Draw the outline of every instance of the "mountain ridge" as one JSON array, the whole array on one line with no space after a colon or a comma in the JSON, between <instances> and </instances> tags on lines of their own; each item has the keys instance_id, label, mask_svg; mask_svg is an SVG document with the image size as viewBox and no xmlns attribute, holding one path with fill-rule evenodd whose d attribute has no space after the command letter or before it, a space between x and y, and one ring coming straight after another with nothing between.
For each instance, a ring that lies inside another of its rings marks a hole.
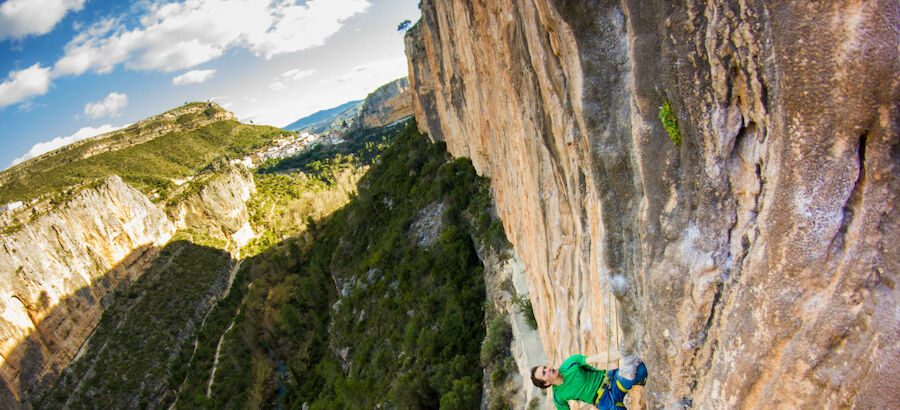
<instances>
[{"instance_id":1,"label":"mountain ridge","mask_svg":"<svg viewBox=\"0 0 900 410\"><path fill-rule=\"evenodd\" d=\"M325 130L321 127L335 119L352 119L358 112L365 99L361 99L348 102L332 108L321 110L307 116L301 118L281 128L291 131L300 132L307 131L313 133L319 133Z\"/></svg>"},{"instance_id":2,"label":"mountain ridge","mask_svg":"<svg viewBox=\"0 0 900 410\"><path fill-rule=\"evenodd\" d=\"M148 195L155 191L162 196L176 188L176 180L192 176L216 160L241 155L264 146L274 138L290 132L274 127L244 124L234 121L234 115L214 103L192 103L138 122L126 128L68 145L0 173L0 203L15 201L27 202L47 197L116 174ZM179 148L172 151L170 145Z\"/></svg>"}]
</instances>

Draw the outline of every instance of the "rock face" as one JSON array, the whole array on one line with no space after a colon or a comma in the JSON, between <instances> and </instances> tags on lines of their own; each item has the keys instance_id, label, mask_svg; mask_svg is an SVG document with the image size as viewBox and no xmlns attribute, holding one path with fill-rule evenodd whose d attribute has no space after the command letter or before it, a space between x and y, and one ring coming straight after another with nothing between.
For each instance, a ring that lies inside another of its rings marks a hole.
<instances>
[{"instance_id":1,"label":"rock face","mask_svg":"<svg viewBox=\"0 0 900 410\"><path fill-rule=\"evenodd\" d=\"M368 95L359 112L353 122L352 129L384 126L413 115L412 102L412 96L410 92L410 84L408 78L401 78L380 87Z\"/></svg>"},{"instance_id":2,"label":"rock face","mask_svg":"<svg viewBox=\"0 0 900 410\"><path fill-rule=\"evenodd\" d=\"M81 191L74 198L10 234L0 235L0 372L5 385L0 392L0 408L16 408L22 399L49 386L74 357L99 321L102 313L111 302L111 293L116 290L124 290L149 267L177 229L189 229L209 234L240 247L255 235L250 225L246 202L255 189L252 177L243 169L209 175L199 190L186 196L166 212L149 201L143 194L126 184L117 176L108 177L98 187Z\"/></svg>"},{"instance_id":3,"label":"rock face","mask_svg":"<svg viewBox=\"0 0 900 410\"><path fill-rule=\"evenodd\" d=\"M199 191L179 202L168 211L177 228L186 228L208 233L223 240L234 242L238 247L242 247L255 235L249 222L249 215L246 203L256 191L252 176L247 169L233 169L228 172L212 174Z\"/></svg>"},{"instance_id":4,"label":"rock face","mask_svg":"<svg viewBox=\"0 0 900 410\"><path fill-rule=\"evenodd\" d=\"M698 3L536 0L469 2L422 1L422 19L405 37L415 112L420 128L457 156L470 156L478 172L491 177L494 198L508 235L523 261L545 350L553 365L574 353L594 353L609 348L642 355L651 371L641 402L652 407L745 408L900 407L900 327L900 259L894 251L900 237L900 213L894 209L900 193L900 35L900 12L893 1L852 1L779 3L723 1ZM683 140L678 146L671 141L657 116L665 101L671 104Z\"/></svg>"},{"instance_id":5,"label":"rock face","mask_svg":"<svg viewBox=\"0 0 900 410\"><path fill-rule=\"evenodd\" d=\"M486 367L483 383L484 394L482 401L482 408L490 408L495 396L501 396L505 402L515 404L514 408L523 408L522 404L527 404L528 408L540 407L546 404L546 395L530 382L530 371L534 363L543 363L547 361L539 335L526 318L526 313L516 303L516 297L528 297L524 265L513 249L496 250L478 243L477 252L484 265L484 276L487 302L499 313L505 316L510 325L512 335L510 354L515 363L515 373L501 386L494 386L491 380L491 375Z\"/></svg>"},{"instance_id":6,"label":"rock face","mask_svg":"<svg viewBox=\"0 0 900 410\"><path fill-rule=\"evenodd\" d=\"M17 407L15 401L52 379L69 363L98 322L112 291L125 288L146 269L158 253L158 248L170 239L176 229L164 213L139 192L126 184L116 175L105 180L96 188L84 190L58 209L42 216L13 233L0 235L0 372L4 384L0 397L4 409Z\"/></svg>"}]
</instances>

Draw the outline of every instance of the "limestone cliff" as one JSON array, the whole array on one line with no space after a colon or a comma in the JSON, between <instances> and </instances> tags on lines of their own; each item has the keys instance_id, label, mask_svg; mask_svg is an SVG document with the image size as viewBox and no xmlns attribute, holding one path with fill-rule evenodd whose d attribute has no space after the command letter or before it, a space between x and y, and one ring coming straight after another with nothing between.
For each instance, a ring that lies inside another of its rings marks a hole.
<instances>
[{"instance_id":1,"label":"limestone cliff","mask_svg":"<svg viewBox=\"0 0 900 410\"><path fill-rule=\"evenodd\" d=\"M488 303L509 322L512 336L510 346L510 354L515 363L513 375L509 377L500 385L495 385L491 378L490 365L485 370L483 385L484 392L482 402L482 408L489 408L499 395L503 402L515 404L514 408L523 408L526 403L529 409L546 403L546 394L530 382L530 371L534 363L543 363L547 361L539 335L527 317L530 313L525 311L516 303L518 297L528 298L528 291L524 267L519 257L512 248L496 250L479 242L477 248L478 254L484 265L484 278Z\"/></svg>"},{"instance_id":2,"label":"limestone cliff","mask_svg":"<svg viewBox=\"0 0 900 410\"><path fill-rule=\"evenodd\" d=\"M64 204L38 217L13 233L0 236L0 358L0 372L6 387L0 393L0 405L5 408L16 407L21 400L47 388L71 361L99 321L102 313L111 302L111 293L116 290L123 291L154 262L161 247L169 241L176 229L190 229L214 236L233 244L234 251L256 235L250 226L246 203L256 188L247 170L232 169L200 176L189 184L166 212L116 176L109 177L95 188L84 189Z\"/></svg>"},{"instance_id":3,"label":"limestone cliff","mask_svg":"<svg viewBox=\"0 0 900 410\"><path fill-rule=\"evenodd\" d=\"M164 213L139 192L125 184L118 176L105 179L98 187L83 190L63 206L34 220L14 233L0 235L0 372L4 384L0 399L6 409L11 407L11 400L17 400L48 379L52 379L69 363L98 322L112 291L125 289L154 259L159 247L169 240L176 229Z\"/></svg>"},{"instance_id":4,"label":"limestone cliff","mask_svg":"<svg viewBox=\"0 0 900 410\"><path fill-rule=\"evenodd\" d=\"M422 19L406 36L415 113L421 130L444 142L454 155L471 157L478 172L491 177L494 198L510 240L523 260L544 346L551 363L558 364L570 354L606 351L609 333L613 349L642 354L652 372L641 402L652 407L745 408L900 407L900 330L897 245L900 215L894 208L900 192L900 57L900 11L892 1L777 2L755 1L684 2L527 0L472 2L423 0ZM660 106L669 102L684 140L675 145L659 121Z\"/></svg>"},{"instance_id":5,"label":"limestone cliff","mask_svg":"<svg viewBox=\"0 0 900 410\"><path fill-rule=\"evenodd\" d=\"M408 78L401 78L380 87L368 95L352 123L353 129L384 126L413 115L412 100Z\"/></svg>"},{"instance_id":6,"label":"limestone cliff","mask_svg":"<svg viewBox=\"0 0 900 410\"><path fill-rule=\"evenodd\" d=\"M197 230L236 244L239 249L255 236L249 221L249 215L246 203L256 191L252 176L247 169L235 168L224 172L219 172L203 176L201 181L193 181L184 188L191 189L191 184L202 185L193 193L174 204L167 210L176 227Z\"/></svg>"}]
</instances>

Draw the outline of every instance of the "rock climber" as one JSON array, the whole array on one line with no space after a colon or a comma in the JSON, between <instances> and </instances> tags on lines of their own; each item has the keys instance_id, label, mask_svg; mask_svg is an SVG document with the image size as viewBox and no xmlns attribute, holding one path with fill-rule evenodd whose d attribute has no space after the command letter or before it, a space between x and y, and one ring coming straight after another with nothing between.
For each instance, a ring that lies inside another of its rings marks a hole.
<instances>
[{"instance_id":1,"label":"rock climber","mask_svg":"<svg viewBox=\"0 0 900 410\"><path fill-rule=\"evenodd\" d=\"M568 400L574 400L592 404L600 409L608 409L625 408L624 399L627 392L635 385L645 385L648 375L646 367L637 356L631 355L623 357L618 353L611 353L608 358L606 353L587 357L579 354L569 356L558 369L547 366L537 366L532 368L531 377L533 384L542 389L552 386L554 404L558 410L569 410ZM621 368L606 370L598 370L587 363L599 364L605 366L609 363L617 362L621 357L623 362Z\"/></svg>"}]
</instances>

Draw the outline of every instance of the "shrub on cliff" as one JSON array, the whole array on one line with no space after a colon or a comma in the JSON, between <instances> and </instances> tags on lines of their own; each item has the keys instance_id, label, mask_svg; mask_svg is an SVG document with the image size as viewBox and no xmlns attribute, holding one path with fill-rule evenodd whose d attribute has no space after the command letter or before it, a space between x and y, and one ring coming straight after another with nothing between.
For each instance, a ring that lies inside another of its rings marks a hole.
<instances>
[{"instance_id":1,"label":"shrub on cliff","mask_svg":"<svg viewBox=\"0 0 900 410\"><path fill-rule=\"evenodd\" d=\"M509 348L512 336L512 331L510 325L507 321L505 315L497 315L490 323L487 330L487 335L481 349L481 361L484 366L501 362Z\"/></svg>"},{"instance_id":2,"label":"shrub on cliff","mask_svg":"<svg viewBox=\"0 0 900 410\"><path fill-rule=\"evenodd\" d=\"M658 115L671 141L677 146L682 142L682 137L678 127L676 118L669 102L667 100L659 109Z\"/></svg>"}]
</instances>

